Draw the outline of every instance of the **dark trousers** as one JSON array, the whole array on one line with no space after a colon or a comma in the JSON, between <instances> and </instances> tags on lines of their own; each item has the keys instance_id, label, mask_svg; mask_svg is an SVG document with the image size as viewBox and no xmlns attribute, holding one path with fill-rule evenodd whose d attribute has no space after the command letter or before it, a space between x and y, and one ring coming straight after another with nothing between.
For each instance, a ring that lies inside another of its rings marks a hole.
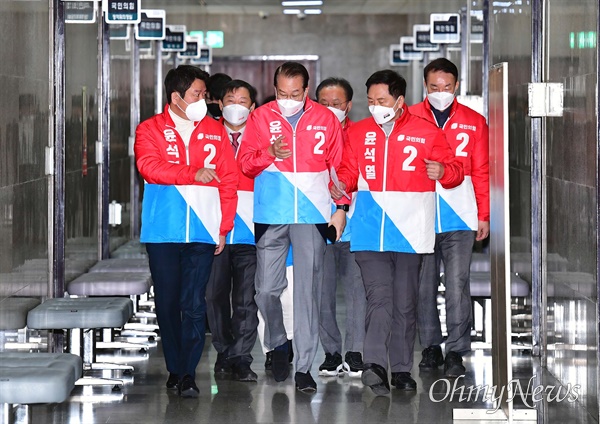
<instances>
[{"instance_id":1,"label":"dark trousers","mask_svg":"<svg viewBox=\"0 0 600 424\"><path fill-rule=\"evenodd\" d=\"M413 364L413 353L417 322L418 280L421 255L410 253L357 251L354 256L361 270L367 298L366 321L366 330L363 353L364 363L374 363L388 369L388 354L390 367L392 372L410 372Z\"/></svg>"},{"instance_id":2,"label":"dark trousers","mask_svg":"<svg viewBox=\"0 0 600 424\"><path fill-rule=\"evenodd\" d=\"M256 268L256 249L254 245L245 244L226 245L222 253L215 257L206 292L207 315L212 335L212 342L217 352L222 353L232 362L243 362L249 364L253 361L251 353L257 337L258 320L257 313L257 306L254 299L255 292L254 283Z\"/></svg>"},{"instance_id":3,"label":"dark trousers","mask_svg":"<svg viewBox=\"0 0 600 424\"><path fill-rule=\"evenodd\" d=\"M156 312L167 369L170 373L195 377L195 370L200 360L205 341L205 319L206 309L205 294L214 256L215 245L204 243L147 243L146 248L148 253L150 269L154 285Z\"/></svg>"},{"instance_id":4,"label":"dark trousers","mask_svg":"<svg viewBox=\"0 0 600 424\"><path fill-rule=\"evenodd\" d=\"M444 264L446 323L448 336L445 342L445 353L454 352L464 355L471 350L472 306L470 292L470 264L476 232L472 231L455 231L436 234L435 253L424 255L420 273L419 290L418 321L420 341L423 348L441 344L443 340L437 304L438 287L440 280L440 262Z\"/></svg>"}]
</instances>

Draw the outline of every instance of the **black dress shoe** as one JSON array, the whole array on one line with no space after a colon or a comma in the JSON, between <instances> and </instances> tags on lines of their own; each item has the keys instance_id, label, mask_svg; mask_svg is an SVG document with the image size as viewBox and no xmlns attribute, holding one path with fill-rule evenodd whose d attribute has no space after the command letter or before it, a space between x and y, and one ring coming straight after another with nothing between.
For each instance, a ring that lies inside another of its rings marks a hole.
<instances>
[{"instance_id":1,"label":"black dress shoe","mask_svg":"<svg viewBox=\"0 0 600 424\"><path fill-rule=\"evenodd\" d=\"M444 372L446 377L452 378L456 378L465 375L466 370L463 364L463 359L461 355L455 352L451 352L447 353L446 358L444 364Z\"/></svg>"},{"instance_id":2,"label":"black dress shoe","mask_svg":"<svg viewBox=\"0 0 600 424\"><path fill-rule=\"evenodd\" d=\"M199 390L193 378L189 375L185 375L179 384L179 393L181 397L191 398L195 398L199 397Z\"/></svg>"},{"instance_id":3,"label":"black dress shoe","mask_svg":"<svg viewBox=\"0 0 600 424\"><path fill-rule=\"evenodd\" d=\"M273 350L272 355L272 371L274 379L279 382L286 380L289 375L289 359L288 344L287 342Z\"/></svg>"},{"instance_id":4,"label":"black dress shoe","mask_svg":"<svg viewBox=\"0 0 600 424\"><path fill-rule=\"evenodd\" d=\"M265 366L265 370L269 371L272 370L272 359L273 351L270 351L266 353L266 358L264 366Z\"/></svg>"},{"instance_id":5,"label":"black dress shoe","mask_svg":"<svg viewBox=\"0 0 600 424\"><path fill-rule=\"evenodd\" d=\"M176 390L178 389L179 377L177 374L170 373L168 379L166 383L166 388L170 390Z\"/></svg>"},{"instance_id":6,"label":"black dress shoe","mask_svg":"<svg viewBox=\"0 0 600 424\"><path fill-rule=\"evenodd\" d=\"M302 392L307 393L315 393L317 390L317 385L309 372L305 373L299 372L295 372L295 384L297 389Z\"/></svg>"},{"instance_id":7,"label":"black dress shoe","mask_svg":"<svg viewBox=\"0 0 600 424\"><path fill-rule=\"evenodd\" d=\"M419 364L419 368L423 370L428 370L437 369L440 365L444 364L444 359L442 351L440 345L434 345L424 349L422 352L422 359Z\"/></svg>"},{"instance_id":8,"label":"black dress shoe","mask_svg":"<svg viewBox=\"0 0 600 424\"><path fill-rule=\"evenodd\" d=\"M251 370L250 365L246 363L240 363L233 366L233 378L239 381L246 382L257 382L257 374Z\"/></svg>"},{"instance_id":9,"label":"black dress shoe","mask_svg":"<svg viewBox=\"0 0 600 424\"><path fill-rule=\"evenodd\" d=\"M361 376L361 380L364 385L369 386L375 395L380 396L386 395L390 393L390 388L388 380L387 371L381 366L377 364L372 363L364 364L364 370Z\"/></svg>"},{"instance_id":10,"label":"black dress shoe","mask_svg":"<svg viewBox=\"0 0 600 424\"><path fill-rule=\"evenodd\" d=\"M393 372L391 380L392 384L399 390L412 391L416 390L417 385L414 379L412 379L410 372Z\"/></svg>"},{"instance_id":11,"label":"black dress shoe","mask_svg":"<svg viewBox=\"0 0 600 424\"><path fill-rule=\"evenodd\" d=\"M219 353L217 354L217 358L214 367L214 373L222 375L227 374L231 374L232 371L232 367L230 362L228 361L226 357L226 353L222 352L224 353Z\"/></svg>"}]
</instances>

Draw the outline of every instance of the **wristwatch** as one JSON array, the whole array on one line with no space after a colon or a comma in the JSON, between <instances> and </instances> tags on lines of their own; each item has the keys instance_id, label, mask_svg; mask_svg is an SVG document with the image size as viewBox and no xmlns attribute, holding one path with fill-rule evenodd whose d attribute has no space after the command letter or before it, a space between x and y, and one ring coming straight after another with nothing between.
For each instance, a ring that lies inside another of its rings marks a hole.
<instances>
[{"instance_id":1,"label":"wristwatch","mask_svg":"<svg viewBox=\"0 0 600 424\"><path fill-rule=\"evenodd\" d=\"M340 210L340 209L346 212L350 211L349 210L349 205L345 204L344 204L337 205L336 209Z\"/></svg>"}]
</instances>

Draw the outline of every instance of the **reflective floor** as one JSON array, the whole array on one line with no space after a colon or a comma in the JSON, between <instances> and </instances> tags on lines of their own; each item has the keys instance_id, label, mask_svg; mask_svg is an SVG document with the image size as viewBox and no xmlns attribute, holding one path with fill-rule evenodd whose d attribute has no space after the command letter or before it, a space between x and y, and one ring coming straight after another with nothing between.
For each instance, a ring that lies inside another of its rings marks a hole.
<instances>
[{"instance_id":1,"label":"reflective floor","mask_svg":"<svg viewBox=\"0 0 600 424\"><path fill-rule=\"evenodd\" d=\"M319 354L312 373L318 383L318 392L311 396L295 390L292 376L284 383L277 383L263 368L264 357L257 343L254 350L255 363L253 367L259 377L257 384L215 379L212 369L217 354L208 343L197 373L197 381L200 391L199 399L184 399L165 389L166 374L160 345L155 343L145 354L138 351L108 351L98 356L100 361L125 362L135 366L135 373L131 376L105 371L95 371L93 375L114 376L124 379L125 383L121 392L113 392L110 386L92 388L88 387L76 387L67 401L61 404L33 406L29 412L32 423L90 423L278 423L452 423L454 408L491 408L493 403L485 401L483 392L476 393L478 387L491 383L491 358L488 350L476 350L466 362L467 375L455 384L444 379L442 371L420 373L415 365L413 374L419 386L415 393L395 391L388 397L376 397L356 379L331 377L316 377L323 354ZM525 408L528 404L536 407L540 422L557 423L597 423L574 398L579 393L572 389L568 397L564 387L557 398L554 394L549 401L531 400L531 388L542 384L546 394L558 383L546 372L540 370L526 353L516 351L513 361L514 377L519 379L523 392L529 394L522 397L517 391L514 408ZM27 418L22 411L18 411L19 419ZM415 352L415 358L420 359L420 352ZM490 422L481 420L465 422Z\"/></svg>"}]
</instances>

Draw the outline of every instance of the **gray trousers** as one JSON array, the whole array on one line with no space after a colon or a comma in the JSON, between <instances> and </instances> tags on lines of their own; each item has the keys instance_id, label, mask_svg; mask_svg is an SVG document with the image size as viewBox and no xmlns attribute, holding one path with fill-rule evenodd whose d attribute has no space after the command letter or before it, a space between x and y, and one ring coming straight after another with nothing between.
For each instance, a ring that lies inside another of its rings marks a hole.
<instances>
[{"instance_id":1,"label":"gray trousers","mask_svg":"<svg viewBox=\"0 0 600 424\"><path fill-rule=\"evenodd\" d=\"M366 331L364 345L364 363L374 363L388 369L388 360L392 372L410 372L413 364L414 350L416 331L419 269L422 255L409 253L359 251L354 254L361 271L365 287L367 299L366 320Z\"/></svg>"},{"instance_id":2,"label":"gray trousers","mask_svg":"<svg viewBox=\"0 0 600 424\"><path fill-rule=\"evenodd\" d=\"M318 347L319 323L318 300L320 295L323 278L323 266L325 247L325 240L315 224L293 224L289 225L278 225L256 226L257 267L255 281L256 303L265 321L264 343L268 350L272 350L288 341L284 323L280 295L287 285L286 274L286 259L290 243L292 247L294 284L293 293L294 317L294 364L296 372L306 373L311 369Z\"/></svg>"},{"instance_id":3,"label":"gray trousers","mask_svg":"<svg viewBox=\"0 0 600 424\"><path fill-rule=\"evenodd\" d=\"M437 234L436 239L435 250L433 254L423 255L423 261L420 273L418 317L419 335L421 345L425 347L442 344L443 340L437 305L437 297L440 278L440 261L444 262L444 272L447 338L445 344L445 352L454 352L464 355L471 350L472 307L470 292L470 265L475 237L475 231L456 231Z\"/></svg>"},{"instance_id":4,"label":"gray trousers","mask_svg":"<svg viewBox=\"0 0 600 424\"><path fill-rule=\"evenodd\" d=\"M340 242L333 244L328 244L325 252L324 277L321 295L319 330L319 337L325 353L332 354L336 352L343 354L342 347L342 337L336 320L336 291L338 280L343 285L346 313L345 351L358 352L362 353L365 331L366 295L360 270L350 249L350 242Z\"/></svg>"}]
</instances>

